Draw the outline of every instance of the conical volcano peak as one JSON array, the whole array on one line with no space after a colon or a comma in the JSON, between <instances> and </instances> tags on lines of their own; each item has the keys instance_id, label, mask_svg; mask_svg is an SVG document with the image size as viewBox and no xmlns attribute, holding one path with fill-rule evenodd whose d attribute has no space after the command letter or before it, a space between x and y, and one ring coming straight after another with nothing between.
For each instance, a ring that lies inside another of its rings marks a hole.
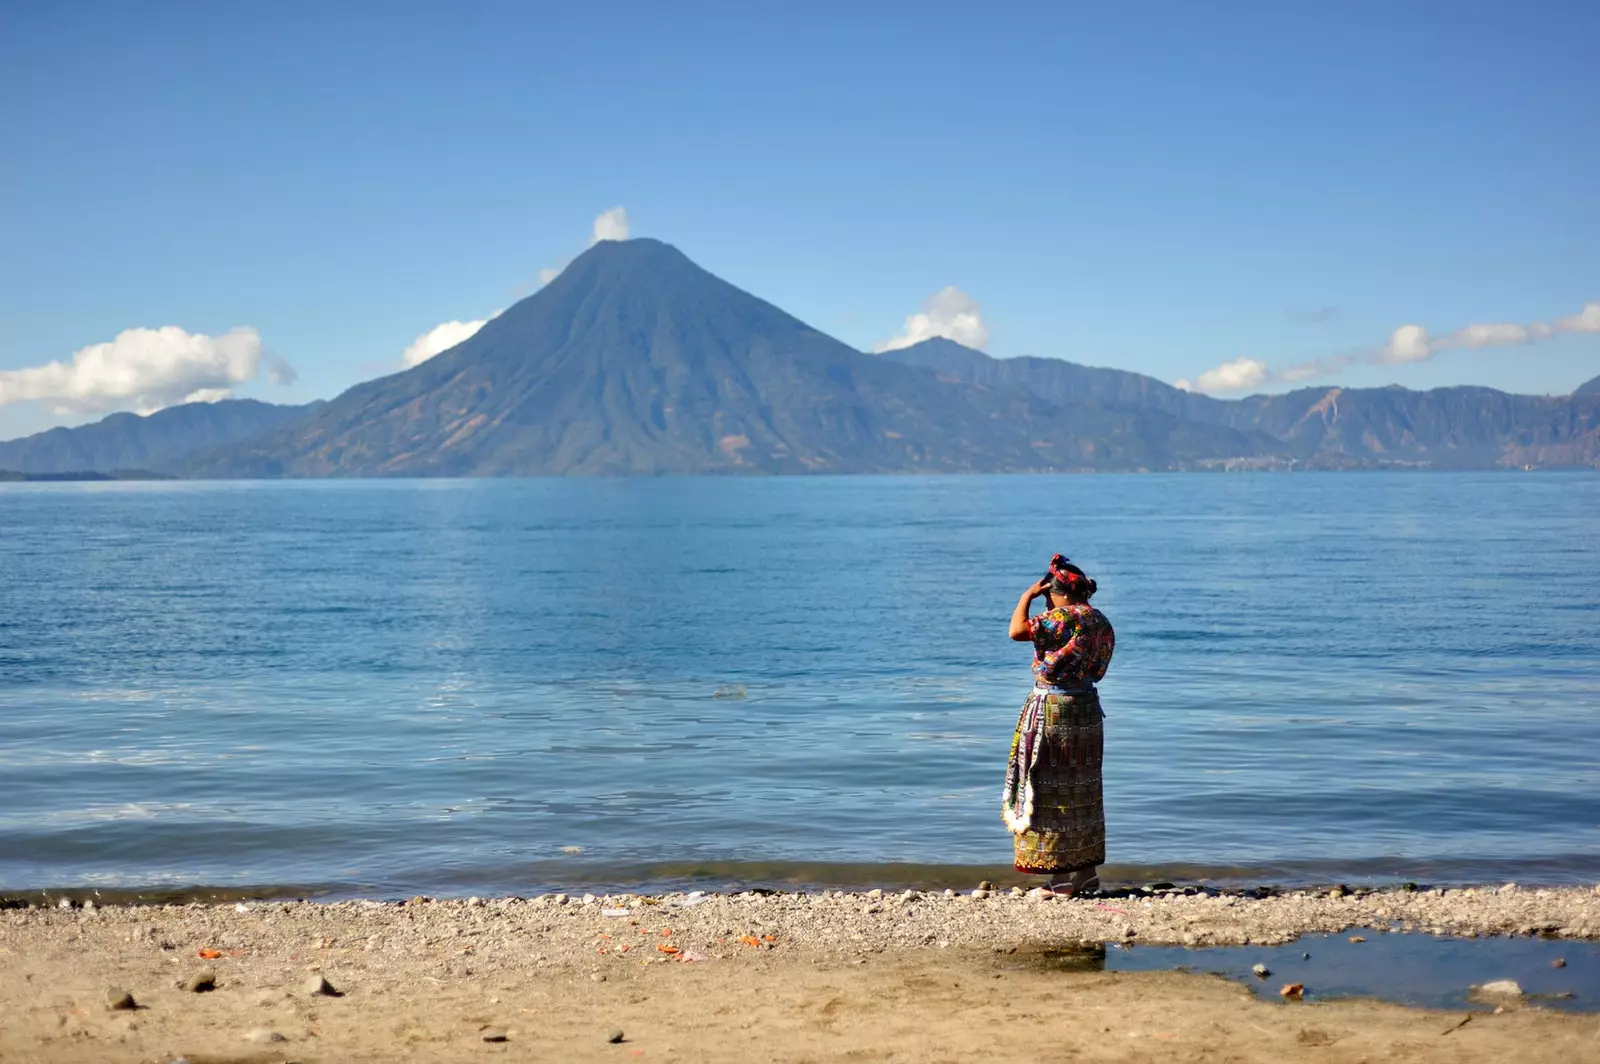
<instances>
[{"instance_id":1,"label":"conical volcano peak","mask_svg":"<svg viewBox=\"0 0 1600 1064\"><path fill-rule=\"evenodd\" d=\"M687 267L698 269L692 261L675 246L653 238L639 237L622 240L610 239L598 241L575 259L563 273L571 272L576 268L600 264L612 269L666 269Z\"/></svg>"}]
</instances>

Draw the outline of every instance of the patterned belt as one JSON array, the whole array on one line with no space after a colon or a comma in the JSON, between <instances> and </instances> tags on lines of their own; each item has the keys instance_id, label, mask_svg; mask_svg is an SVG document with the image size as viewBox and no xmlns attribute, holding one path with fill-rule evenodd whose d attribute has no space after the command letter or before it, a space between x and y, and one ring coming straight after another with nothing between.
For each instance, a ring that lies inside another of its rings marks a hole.
<instances>
[{"instance_id":1,"label":"patterned belt","mask_svg":"<svg viewBox=\"0 0 1600 1064\"><path fill-rule=\"evenodd\" d=\"M1080 695L1097 693L1097 688L1091 681L1069 687L1065 687L1036 681L1034 687L1034 691L1039 693L1059 695Z\"/></svg>"}]
</instances>

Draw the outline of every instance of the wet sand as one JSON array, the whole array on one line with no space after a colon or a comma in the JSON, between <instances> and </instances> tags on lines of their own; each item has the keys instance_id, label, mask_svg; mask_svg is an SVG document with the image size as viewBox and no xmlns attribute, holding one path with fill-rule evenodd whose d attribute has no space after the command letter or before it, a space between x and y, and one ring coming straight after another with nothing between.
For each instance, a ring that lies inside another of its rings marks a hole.
<instances>
[{"instance_id":1,"label":"wet sand","mask_svg":"<svg viewBox=\"0 0 1600 1064\"><path fill-rule=\"evenodd\" d=\"M730 1061L1215 1060L1219 1061L1508 1060L1600 1061L1600 1016L1557 1014L1511 1000L1502 1013L1445 1013L1353 1000L1286 1004L1260 1003L1246 988L1219 978L1169 973L1062 972L1040 958L1042 950L1111 941L1181 944L1279 943L1305 931L1430 929L1455 934L1542 934L1571 938L1600 938L1600 895L1593 889L1294 894L1258 899L1198 894L1073 900L931 894L677 896L385 903L281 903L0 911L0 1061L296 1061L637 1060ZM206 967L215 972L215 989L197 994L180 986ZM110 1010L104 995L112 986L131 992L138 1009ZM306 980L325 977L342 996L314 994Z\"/></svg>"}]
</instances>

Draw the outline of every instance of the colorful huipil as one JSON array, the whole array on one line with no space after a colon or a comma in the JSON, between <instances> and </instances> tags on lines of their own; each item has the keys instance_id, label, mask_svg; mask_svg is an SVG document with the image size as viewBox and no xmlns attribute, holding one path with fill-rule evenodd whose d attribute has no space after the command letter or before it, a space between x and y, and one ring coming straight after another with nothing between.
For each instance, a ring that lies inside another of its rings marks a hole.
<instances>
[{"instance_id":1,"label":"colorful huipil","mask_svg":"<svg viewBox=\"0 0 1600 1064\"><path fill-rule=\"evenodd\" d=\"M1035 685L1020 713L1007 771L1002 811L1005 823L1014 835L1015 868L1025 873L1056 874L1095 866L1105 861L1105 827L1102 794L1103 717L1095 685L1105 675L1114 650L1114 631L1103 613L1086 603L1073 603L1048 610L1028 621L1035 652Z\"/></svg>"}]
</instances>

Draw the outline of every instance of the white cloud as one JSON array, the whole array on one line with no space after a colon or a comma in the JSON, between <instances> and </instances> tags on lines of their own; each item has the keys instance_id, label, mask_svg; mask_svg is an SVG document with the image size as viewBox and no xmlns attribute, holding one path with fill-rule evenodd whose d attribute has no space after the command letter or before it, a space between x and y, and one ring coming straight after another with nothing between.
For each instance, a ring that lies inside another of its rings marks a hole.
<instances>
[{"instance_id":1,"label":"white cloud","mask_svg":"<svg viewBox=\"0 0 1600 1064\"><path fill-rule=\"evenodd\" d=\"M982 319L981 307L972 297L952 286L946 286L924 301L922 311L907 317L900 334L875 346L875 352L898 350L935 337L943 337L980 350L986 347L989 341L989 333Z\"/></svg>"},{"instance_id":2,"label":"white cloud","mask_svg":"<svg viewBox=\"0 0 1600 1064\"><path fill-rule=\"evenodd\" d=\"M1517 323L1476 323L1467 325L1441 337L1431 338L1423 326L1408 324L1396 329L1387 345L1373 361L1381 363L1424 361L1443 351L1527 345L1563 334L1600 332L1600 302L1588 302L1579 313L1558 318L1551 322Z\"/></svg>"},{"instance_id":3,"label":"white cloud","mask_svg":"<svg viewBox=\"0 0 1600 1064\"><path fill-rule=\"evenodd\" d=\"M417 337L402 353L401 362L405 368L411 368L465 341L477 333L491 319L487 318L468 322L450 321L440 323Z\"/></svg>"},{"instance_id":4,"label":"white cloud","mask_svg":"<svg viewBox=\"0 0 1600 1064\"><path fill-rule=\"evenodd\" d=\"M1473 323L1435 338L1421 325L1410 323L1397 327L1382 347L1317 358L1276 372L1262 362L1246 358L1236 359L1201 374L1193 384L1186 378L1173 383L1183 390L1214 391L1235 391L1265 383L1286 383L1335 374L1356 363L1386 365L1427 361L1445 351L1528 345L1566 334L1600 333L1600 302L1590 301L1577 313L1546 322L1520 323Z\"/></svg>"},{"instance_id":5,"label":"white cloud","mask_svg":"<svg viewBox=\"0 0 1600 1064\"><path fill-rule=\"evenodd\" d=\"M546 285L555 279L561 273L565 266L561 267L549 267L543 268L538 272L538 277L540 285Z\"/></svg>"},{"instance_id":6,"label":"white cloud","mask_svg":"<svg viewBox=\"0 0 1600 1064\"><path fill-rule=\"evenodd\" d=\"M1267 364L1258 360L1242 357L1224 363L1203 373L1192 384L1187 378L1175 382L1175 386L1185 391L1214 392L1239 391L1255 387L1268 377L1269 369Z\"/></svg>"},{"instance_id":7,"label":"white cloud","mask_svg":"<svg viewBox=\"0 0 1600 1064\"><path fill-rule=\"evenodd\" d=\"M1406 362L1426 360L1431 354L1427 331L1421 326L1414 324L1406 324L1395 329L1383 353L1385 362Z\"/></svg>"},{"instance_id":8,"label":"white cloud","mask_svg":"<svg viewBox=\"0 0 1600 1064\"><path fill-rule=\"evenodd\" d=\"M626 210L622 205L606 209L594 219L590 244L592 246L602 241L611 240L623 241L629 239L630 228Z\"/></svg>"},{"instance_id":9,"label":"white cloud","mask_svg":"<svg viewBox=\"0 0 1600 1064\"><path fill-rule=\"evenodd\" d=\"M156 329L140 328L125 330L109 342L87 346L74 353L70 359L22 369L0 371L0 406L31 400L49 402L59 412L90 413L132 408L146 413L197 396L211 397L256 377L262 364L262 343L255 328L240 327L218 337L191 333L172 325ZM293 369L279 358L271 371L274 380L293 377Z\"/></svg>"},{"instance_id":10,"label":"white cloud","mask_svg":"<svg viewBox=\"0 0 1600 1064\"><path fill-rule=\"evenodd\" d=\"M182 403L213 403L232 398L233 392L228 388L207 388L197 390L183 397Z\"/></svg>"},{"instance_id":11,"label":"white cloud","mask_svg":"<svg viewBox=\"0 0 1600 1064\"><path fill-rule=\"evenodd\" d=\"M1567 333L1593 333L1600 332L1600 302L1588 302L1578 314L1563 317L1556 320L1552 325L1553 331Z\"/></svg>"}]
</instances>

